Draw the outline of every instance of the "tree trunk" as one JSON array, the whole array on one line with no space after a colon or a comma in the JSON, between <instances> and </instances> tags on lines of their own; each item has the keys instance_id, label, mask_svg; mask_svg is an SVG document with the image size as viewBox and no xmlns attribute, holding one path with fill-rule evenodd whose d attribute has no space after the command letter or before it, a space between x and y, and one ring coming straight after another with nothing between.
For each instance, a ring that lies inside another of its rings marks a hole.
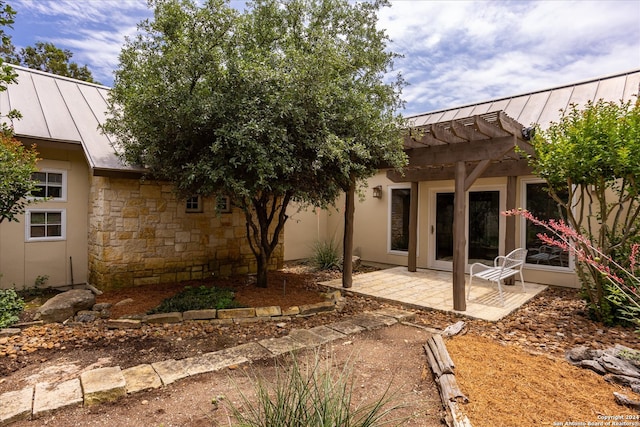
<instances>
[{"instance_id":1,"label":"tree trunk","mask_svg":"<svg viewBox=\"0 0 640 427\"><path fill-rule=\"evenodd\" d=\"M275 195L266 193L257 198L251 199L249 203L245 201L241 206L245 214L247 237L250 247L256 259L257 268L256 287L268 288L268 272L269 262L274 251L278 245L280 236L283 231L287 218L286 209L291 198L291 192L287 192L282 196Z\"/></svg>"},{"instance_id":2,"label":"tree trunk","mask_svg":"<svg viewBox=\"0 0 640 427\"><path fill-rule=\"evenodd\" d=\"M268 263L270 256L268 256L262 251L259 256L256 257L257 263L256 286L262 288L268 288ZM264 251L264 248L261 250Z\"/></svg>"},{"instance_id":3,"label":"tree trunk","mask_svg":"<svg viewBox=\"0 0 640 427\"><path fill-rule=\"evenodd\" d=\"M352 288L352 271L353 267L352 263L353 247L353 227L355 204L355 180L352 178L349 189L346 193L345 210L345 225L343 241L343 266L342 283L344 288Z\"/></svg>"}]
</instances>

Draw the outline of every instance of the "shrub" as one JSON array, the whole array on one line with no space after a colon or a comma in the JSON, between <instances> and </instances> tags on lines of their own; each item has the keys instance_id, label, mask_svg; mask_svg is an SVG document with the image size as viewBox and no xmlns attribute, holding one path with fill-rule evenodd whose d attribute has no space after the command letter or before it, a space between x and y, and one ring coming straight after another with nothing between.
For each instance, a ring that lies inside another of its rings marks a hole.
<instances>
[{"instance_id":1,"label":"shrub","mask_svg":"<svg viewBox=\"0 0 640 427\"><path fill-rule=\"evenodd\" d=\"M257 375L250 378L255 385L256 399L251 399L241 392L240 410L225 400L231 412L242 427L269 427L273 426L290 427L332 426L353 427L380 426L394 423L399 426L400 420L387 420L392 412L401 406L392 403L396 393L390 391L390 386L384 391L383 395L372 401L356 407L352 404L353 384L351 378L351 364L347 363L342 370L335 369L330 357L324 364L316 351L314 360L305 367L293 355L291 368L276 364L276 379L273 383Z\"/></svg>"},{"instance_id":2,"label":"shrub","mask_svg":"<svg viewBox=\"0 0 640 427\"><path fill-rule=\"evenodd\" d=\"M7 289L5 290L0 290L0 328L4 328L17 322L19 319L18 315L24 308L24 303L23 299L19 297L15 290L11 289Z\"/></svg>"},{"instance_id":3,"label":"shrub","mask_svg":"<svg viewBox=\"0 0 640 427\"><path fill-rule=\"evenodd\" d=\"M159 306L149 311L148 314L176 312L182 312L191 310L210 309L222 309L243 307L238 302L234 301L234 291L229 289L202 286L194 288L187 285L183 291L170 298L164 299Z\"/></svg>"},{"instance_id":4,"label":"shrub","mask_svg":"<svg viewBox=\"0 0 640 427\"><path fill-rule=\"evenodd\" d=\"M321 270L328 270L340 266L341 257L338 246L331 240L329 241L318 241L313 244L313 254L310 260L313 266Z\"/></svg>"}]
</instances>

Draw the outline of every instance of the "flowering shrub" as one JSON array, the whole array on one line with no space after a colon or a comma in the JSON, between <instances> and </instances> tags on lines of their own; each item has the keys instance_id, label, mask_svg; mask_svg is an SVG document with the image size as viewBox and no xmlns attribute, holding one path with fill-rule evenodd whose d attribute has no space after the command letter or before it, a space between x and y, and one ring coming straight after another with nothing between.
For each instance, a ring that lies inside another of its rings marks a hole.
<instances>
[{"instance_id":1,"label":"flowering shrub","mask_svg":"<svg viewBox=\"0 0 640 427\"><path fill-rule=\"evenodd\" d=\"M640 252L640 244L634 242L630 245L628 258L616 258L604 253L586 237L568 225L562 220L542 220L537 218L528 211L523 209L515 209L502 213L507 216L518 215L547 230L550 234L540 233L537 236L544 244L557 247L574 256L580 268L586 269L595 274L585 277L595 277L594 281L582 280L582 291L592 313L597 318L607 323L630 323L640 327L640 279L635 274L638 263L638 256Z\"/></svg>"}]
</instances>

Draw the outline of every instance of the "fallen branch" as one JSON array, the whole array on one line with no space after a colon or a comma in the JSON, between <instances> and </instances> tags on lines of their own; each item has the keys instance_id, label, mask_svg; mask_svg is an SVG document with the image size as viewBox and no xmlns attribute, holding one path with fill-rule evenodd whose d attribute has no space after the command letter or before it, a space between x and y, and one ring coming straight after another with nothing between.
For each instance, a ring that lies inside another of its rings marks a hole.
<instances>
[{"instance_id":1,"label":"fallen branch","mask_svg":"<svg viewBox=\"0 0 640 427\"><path fill-rule=\"evenodd\" d=\"M462 412L459 407L459 403L468 403L468 399L462 392L459 387L455 378L454 372L455 366L447 350L442 336L435 334L427 340L427 344L423 345L429 365L434 375L435 381L439 388L440 396L445 410L447 414L444 418L445 423L450 427L471 427L470 421Z\"/></svg>"}]
</instances>

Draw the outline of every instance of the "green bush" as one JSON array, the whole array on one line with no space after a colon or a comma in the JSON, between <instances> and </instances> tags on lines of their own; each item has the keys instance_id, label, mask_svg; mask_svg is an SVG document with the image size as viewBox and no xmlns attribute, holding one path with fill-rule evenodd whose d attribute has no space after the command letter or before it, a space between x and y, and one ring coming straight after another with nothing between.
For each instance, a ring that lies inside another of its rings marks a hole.
<instances>
[{"instance_id":1,"label":"green bush","mask_svg":"<svg viewBox=\"0 0 640 427\"><path fill-rule=\"evenodd\" d=\"M191 310L212 309L222 309L243 307L243 306L234 300L234 291L229 289L202 286L194 288L187 285L183 291L170 298L163 300L161 304L147 313L150 314L176 312L182 312Z\"/></svg>"},{"instance_id":2,"label":"green bush","mask_svg":"<svg viewBox=\"0 0 640 427\"><path fill-rule=\"evenodd\" d=\"M336 267L340 267L341 256L340 255L338 246L332 241L316 241L313 246L313 253L310 260L313 266L321 270L328 270Z\"/></svg>"},{"instance_id":3,"label":"green bush","mask_svg":"<svg viewBox=\"0 0 640 427\"><path fill-rule=\"evenodd\" d=\"M356 406L352 404L353 384L351 377L351 364L347 363L342 370L336 368L330 357L324 364L316 351L315 359L304 368L294 355L291 367L276 365L276 378L273 382L254 374L250 379L255 384L256 398L250 398L241 392L240 408L234 406L225 398L227 406L240 425L244 427L310 427L320 426L369 427L387 425L401 425L404 420L388 419L393 411L401 407L393 403L396 393L387 388L382 395L370 402Z\"/></svg>"},{"instance_id":4,"label":"green bush","mask_svg":"<svg viewBox=\"0 0 640 427\"><path fill-rule=\"evenodd\" d=\"M24 300L18 296L15 290L11 289L4 290L0 290L0 328L4 328L16 323L19 319L18 315L24 308Z\"/></svg>"}]
</instances>

